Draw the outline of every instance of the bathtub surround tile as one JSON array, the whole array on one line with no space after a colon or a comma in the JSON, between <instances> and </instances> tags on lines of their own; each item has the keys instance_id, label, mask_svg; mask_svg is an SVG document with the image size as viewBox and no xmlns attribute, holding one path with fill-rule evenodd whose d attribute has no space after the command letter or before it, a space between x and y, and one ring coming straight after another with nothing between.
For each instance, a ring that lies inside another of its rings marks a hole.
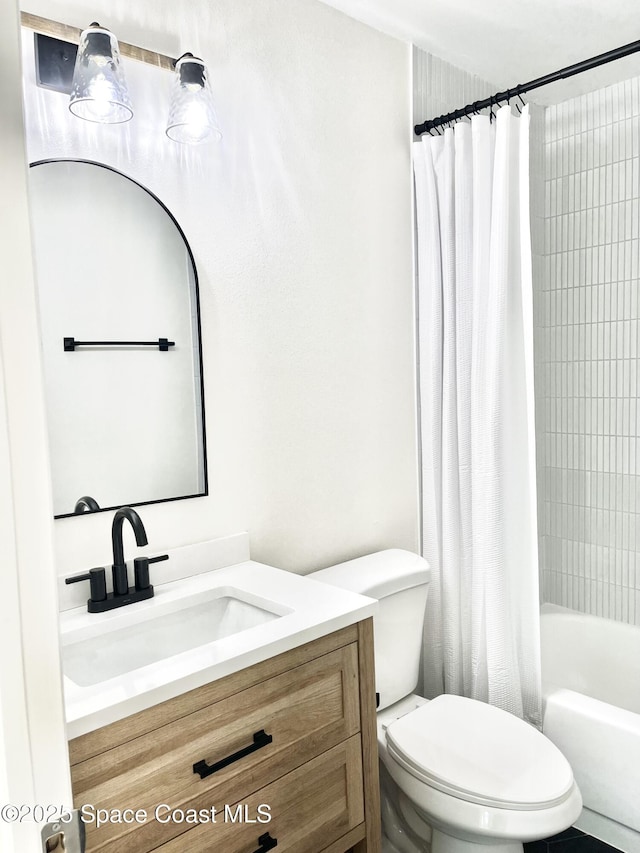
<instances>
[{"instance_id":1,"label":"bathtub surround tile","mask_svg":"<svg viewBox=\"0 0 640 853\"><path fill-rule=\"evenodd\" d=\"M413 54L414 84L414 119L421 122L425 117L445 114L461 105L482 99L494 93L499 87L472 74L465 72L437 57L414 46ZM533 209L543 213L543 208L536 205L532 194Z\"/></svg>"},{"instance_id":2,"label":"bathtub surround tile","mask_svg":"<svg viewBox=\"0 0 640 853\"><path fill-rule=\"evenodd\" d=\"M540 256L534 266L536 403L541 587L545 601L640 625L640 572L636 571L636 551L640 546L640 377L636 361L640 351L640 127L640 77L548 108L543 126L544 196L539 206Z\"/></svg>"}]
</instances>

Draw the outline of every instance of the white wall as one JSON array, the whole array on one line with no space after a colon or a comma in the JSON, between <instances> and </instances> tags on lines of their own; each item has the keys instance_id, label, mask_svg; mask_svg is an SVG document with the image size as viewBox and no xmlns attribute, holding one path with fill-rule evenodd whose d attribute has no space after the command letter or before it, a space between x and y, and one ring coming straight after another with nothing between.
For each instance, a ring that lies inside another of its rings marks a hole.
<instances>
[{"instance_id":1,"label":"white wall","mask_svg":"<svg viewBox=\"0 0 640 853\"><path fill-rule=\"evenodd\" d=\"M546 270L538 300L539 409L542 415L539 433L539 474L542 509L540 524L544 600L602 616L640 625L640 406L638 398L637 358L640 353L639 247L640 195L640 77L547 108L546 131Z\"/></svg>"},{"instance_id":2,"label":"white wall","mask_svg":"<svg viewBox=\"0 0 640 853\"><path fill-rule=\"evenodd\" d=\"M302 571L383 547L418 548L417 518L410 144L410 48L312 0L264 0L259 3L96 0L89 14L81 0L29 0L28 11L81 27L96 19L127 41L177 56L187 49L203 57L210 67L224 139L221 146L187 150L165 139L163 132L170 75L144 66L127 66L136 116L126 127L96 127L69 117L63 96L27 85L29 158L78 156L103 161L132 176L159 196L177 217L194 251L201 287L210 497L143 508L151 550L248 529L254 558ZM110 561L109 517L98 516L56 521L57 572L64 574Z\"/></svg>"},{"instance_id":3,"label":"white wall","mask_svg":"<svg viewBox=\"0 0 640 853\"><path fill-rule=\"evenodd\" d=\"M17 6L12 2L0 3L0 101L3 105L3 119L0 137L0 184L4 196L0 209L0 255L3 264L0 279L0 566L1 588L0 601L0 802L20 804L72 803L64 724L61 675L59 669L56 584L53 572L52 513L34 280L31 256L27 195L27 170L20 92L20 59ZM36 853L40 827L28 820L22 823L0 823L0 849Z\"/></svg>"}]
</instances>

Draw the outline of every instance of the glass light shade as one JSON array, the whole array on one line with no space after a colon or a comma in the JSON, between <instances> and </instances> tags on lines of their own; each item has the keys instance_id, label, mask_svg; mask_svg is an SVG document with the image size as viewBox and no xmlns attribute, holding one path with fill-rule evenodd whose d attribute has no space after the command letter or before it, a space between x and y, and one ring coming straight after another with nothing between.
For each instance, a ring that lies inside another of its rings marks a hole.
<instances>
[{"instance_id":1,"label":"glass light shade","mask_svg":"<svg viewBox=\"0 0 640 853\"><path fill-rule=\"evenodd\" d=\"M94 25L81 33L74 73L69 109L75 115L85 120L109 124L126 122L132 118L133 114L120 57L117 39L110 31Z\"/></svg>"},{"instance_id":2,"label":"glass light shade","mask_svg":"<svg viewBox=\"0 0 640 853\"><path fill-rule=\"evenodd\" d=\"M200 59L188 54L176 61L176 71L171 98L166 134L174 141L187 144L195 144L210 140L219 141L223 136L219 129L206 67Z\"/></svg>"}]
</instances>

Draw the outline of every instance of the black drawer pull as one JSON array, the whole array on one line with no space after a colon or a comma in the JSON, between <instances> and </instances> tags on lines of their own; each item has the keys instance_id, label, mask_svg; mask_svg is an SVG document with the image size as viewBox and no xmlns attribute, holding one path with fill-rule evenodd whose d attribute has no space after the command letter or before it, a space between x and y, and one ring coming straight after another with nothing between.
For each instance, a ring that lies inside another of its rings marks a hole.
<instances>
[{"instance_id":1,"label":"black drawer pull","mask_svg":"<svg viewBox=\"0 0 640 853\"><path fill-rule=\"evenodd\" d=\"M199 761L193 765L193 772L198 774L202 780L203 779L267 745L271 743L273 739L271 735L266 734L265 730L261 730L253 734L253 743L217 762L211 765L207 764L206 760ZM268 851L271 847L263 848ZM270 839L270 843L274 840ZM275 846L274 842L271 846Z\"/></svg>"},{"instance_id":2,"label":"black drawer pull","mask_svg":"<svg viewBox=\"0 0 640 853\"><path fill-rule=\"evenodd\" d=\"M271 837L269 833L266 833L258 838L259 848L253 853L266 853L271 850L277 846L277 839Z\"/></svg>"}]
</instances>

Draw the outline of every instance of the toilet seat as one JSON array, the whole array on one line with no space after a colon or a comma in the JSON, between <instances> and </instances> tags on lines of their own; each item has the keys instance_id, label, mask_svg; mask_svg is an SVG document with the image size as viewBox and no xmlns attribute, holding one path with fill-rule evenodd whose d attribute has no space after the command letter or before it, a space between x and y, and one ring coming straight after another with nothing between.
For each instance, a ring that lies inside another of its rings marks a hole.
<instances>
[{"instance_id":1,"label":"toilet seat","mask_svg":"<svg viewBox=\"0 0 640 853\"><path fill-rule=\"evenodd\" d=\"M447 694L440 696L390 723L386 731L386 741L389 755L410 774L428 786L461 800L495 808L531 811L549 808L561 804L572 794L574 787L573 775L569 764L557 748L535 728L505 711L475 700Z\"/></svg>"}]
</instances>

